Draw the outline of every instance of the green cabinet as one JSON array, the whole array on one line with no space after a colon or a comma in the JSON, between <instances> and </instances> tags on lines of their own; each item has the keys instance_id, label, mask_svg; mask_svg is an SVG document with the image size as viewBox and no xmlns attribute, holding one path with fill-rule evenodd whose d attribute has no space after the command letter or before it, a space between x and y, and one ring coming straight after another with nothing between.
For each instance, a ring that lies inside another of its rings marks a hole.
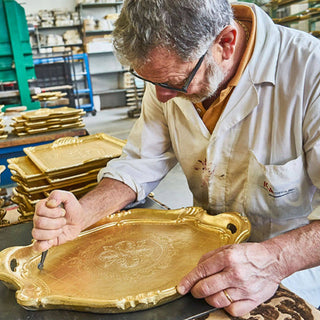
<instances>
[{"instance_id":1,"label":"green cabinet","mask_svg":"<svg viewBox=\"0 0 320 320\"><path fill-rule=\"evenodd\" d=\"M0 82L5 82L16 81L18 85L20 101L18 101L17 105L25 105L29 109L36 109L40 107L39 102L32 102L30 95L28 80L35 79L35 73L32 56L32 51L29 40L28 26L27 25L24 9L14 0L0 0Z\"/></svg>"}]
</instances>

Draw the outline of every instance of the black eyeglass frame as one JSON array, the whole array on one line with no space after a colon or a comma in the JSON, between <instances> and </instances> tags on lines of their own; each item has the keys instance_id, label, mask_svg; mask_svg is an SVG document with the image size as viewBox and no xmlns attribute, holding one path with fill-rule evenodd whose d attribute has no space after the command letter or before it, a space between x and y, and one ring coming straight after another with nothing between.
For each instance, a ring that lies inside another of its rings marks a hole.
<instances>
[{"instance_id":1,"label":"black eyeglass frame","mask_svg":"<svg viewBox=\"0 0 320 320\"><path fill-rule=\"evenodd\" d=\"M206 51L199 59L196 65L192 71L191 72L182 88L176 88L171 86L166 83L161 83L153 82L144 78L140 76L132 69L129 70L130 73L136 77L144 81L154 84L154 85L162 87L166 89L180 92L187 93L188 88L194 77L201 65L208 51Z\"/></svg>"}]
</instances>

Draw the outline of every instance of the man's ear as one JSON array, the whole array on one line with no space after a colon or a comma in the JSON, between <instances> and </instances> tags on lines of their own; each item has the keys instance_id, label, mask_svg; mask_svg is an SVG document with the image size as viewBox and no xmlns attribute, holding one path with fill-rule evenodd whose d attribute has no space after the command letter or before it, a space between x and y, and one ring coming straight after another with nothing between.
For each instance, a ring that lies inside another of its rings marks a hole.
<instances>
[{"instance_id":1,"label":"man's ear","mask_svg":"<svg viewBox=\"0 0 320 320\"><path fill-rule=\"evenodd\" d=\"M235 48L236 40L238 34L236 28L230 25L223 29L222 31L217 37L214 43L220 47L220 51L222 55L222 60L229 60L232 56L234 52Z\"/></svg>"}]
</instances>

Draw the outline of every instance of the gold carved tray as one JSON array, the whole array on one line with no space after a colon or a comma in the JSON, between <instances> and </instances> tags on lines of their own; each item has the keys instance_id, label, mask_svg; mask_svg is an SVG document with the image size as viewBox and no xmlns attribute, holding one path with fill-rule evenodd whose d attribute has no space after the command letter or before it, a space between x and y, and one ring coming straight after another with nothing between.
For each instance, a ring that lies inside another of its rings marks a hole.
<instances>
[{"instance_id":1,"label":"gold carved tray","mask_svg":"<svg viewBox=\"0 0 320 320\"><path fill-rule=\"evenodd\" d=\"M30 128L26 127L24 128L27 132L29 134L35 134L50 131L54 131L62 129L72 128L75 127L80 128L85 127L85 124L81 121L79 121L74 123L68 124L62 124L46 126L41 128Z\"/></svg>"},{"instance_id":2,"label":"gold carved tray","mask_svg":"<svg viewBox=\"0 0 320 320\"><path fill-rule=\"evenodd\" d=\"M21 157L17 157L8 159L7 162L9 163L8 167L11 171L14 170L22 179L30 181L35 181L40 180L45 178L45 176L34 164L27 156L23 156Z\"/></svg>"},{"instance_id":3,"label":"gold carved tray","mask_svg":"<svg viewBox=\"0 0 320 320\"><path fill-rule=\"evenodd\" d=\"M34 251L32 246L7 248L0 253L0 279L10 288L17 289L16 298L18 303L28 309L65 309L105 313L119 313L147 309L176 299L181 296L176 292L176 287L183 276L193 269L202 255L221 246L240 242L249 237L250 225L247 219L236 213L225 213L215 216L208 215L202 208L193 207L175 210L135 209L118 213L104 219L90 230L84 232L76 239L63 245L49 249L43 270L38 270L37 266L40 260L40 254Z\"/></svg>"},{"instance_id":4,"label":"gold carved tray","mask_svg":"<svg viewBox=\"0 0 320 320\"><path fill-rule=\"evenodd\" d=\"M64 124L73 123L77 122L81 120L81 117L79 116L72 116L74 117L60 118L50 118L45 121L34 121L30 122L26 121L24 124L26 128L27 127L31 129L41 128L45 126L58 125Z\"/></svg>"},{"instance_id":5,"label":"gold carved tray","mask_svg":"<svg viewBox=\"0 0 320 320\"><path fill-rule=\"evenodd\" d=\"M39 145L39 146L24 148L24 151L38 168L49 175L59 171L68 170L72 171L78 168L78 167L101 162L107 158L110 159L120 156L125 142L122 140L101 133L92 135L77 138L77 137L60 138L51 144Z\"/></svg>"},{"instance_id":6,"label":"gold carved tray","mask_svg":"<svg viewBox=\"0 0 320 320\"><path fill-rule=\"evenodd\" d=\"M9 163L8 167L11 171L12 177L13 180L28 187L41 187L48 184L52 185L56 188L60 188L67 185L71 182L77 182L86 181L96 177L101 168L105 165L105 160L99 167L90 170L86 167L84 168L85 172L80 173L81 169L76 175L71 175L67 173L63 176L57 179L51 178L45 174L41 172L27 156L22 156L24 157L19 157L7 159L8 164Z\"/></svg>"},{"instance_id":7,"label":"gold carved tray","mask_svg":"<svg viewBox=\"0 0 320 320\"><path fill-rule=\"evenodd\" d=\"M50 183L46 180L41 180L35 181L30 183L23 180L17 175L11 175L11 179L21 185L26 192L33 193L51 190L52 189L59 189L67 187L73 185L81 183L88 183L92 182L97 181L97 176L100 169L97 169L84 173L74 176L67 177L63 179L52 180L56 182Z\"/></svg>"},{"instance_id":8,"label":"gold carved tray","mask_svg":"<svg viewBox=\"0 0 320 320\"><path fill-rule=\"evenodd\" d=\"M4 165L0 165L0 175L6 168Z\"/></svg>"},{"instance_id":9,"label":"gold carved tray","mask_svg":"<svg viewBox=\"0 0 320 320\"><path fill-rule=\"evenodd\" d=\"M61 107L53 109L49 108L42 108L34 111L30 111L21 113L21 118L18 120L26 119L24 120L31 121L36 121L43 120L45 121L52 118L59 117L69 117L77 115L83 115L86 113L82 110L68 107Z\"/></svg>"}]
</instances>

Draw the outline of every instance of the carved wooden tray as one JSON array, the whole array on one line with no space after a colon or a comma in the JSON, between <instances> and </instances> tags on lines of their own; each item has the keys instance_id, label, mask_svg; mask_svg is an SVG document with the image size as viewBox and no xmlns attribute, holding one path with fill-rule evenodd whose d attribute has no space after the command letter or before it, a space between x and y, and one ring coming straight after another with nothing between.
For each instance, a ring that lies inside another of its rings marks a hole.
<instances>
[{"instance_id":1,"label":"carved wooden tray","mask_svg":"<svg viewBox=\"0 0 320 320\"><path fill-rule=\"evenodd\" d=\"M68 107L62 107L53 109L49 108L42 108L34 111L30 111L21 113L21 117L21 121L23 121L22 119L26 119L28 121L36 121L43 120L45 121L51 118L62 117L68 117L76 115L83 115L86 113L82 110Z\"/></svg>"},{"instance_id":2,"label":"carved wooden tray","mask_svg":"<svg viewBox=\"0 0 320 320\"><path fill-rule=\"evenodd\" d=\"M41 192L48 192L55 189L64 189L70 187L74 185L79 185L80 183L84 183L88 184L92 183L97 182L97 173L93 173L95 174L88 174L84 176L84 175L79 178L62 180L61 183L50 184L45 180L44 179L45 184L38 183L40 184L36 185L36 183L34 183L30 187L28 183L28 185L22 180L18 176L12 175L11 178L13 181L17 182L17 184L21 186L24 191L30 194L33 194Z\"/></svg>"},{"instance_id":3,"label":"carved wooden tray","mask_svg":"<svg viewBox=\"0 0 320 320\"><path fill-rule=\"evenodd\" d=\"M110 136L103 133L80 137L73 137L61 138L52 143L38 146L25 148L24 151L39 169L49 175L60 171L69 170L70 172L75 171L79 167L101 162L107 158L110 159L120 156L125 143L124 141Z\"/></svg>"},{"instance_id":4,"label":"carved wooden tray","mask_svg":"<svg viewBox=\"0 0 320 320\"><path fill-rule=\"evenodd\" d=\"M27 156L23 156L21 157L17 157L8 159L7 162L9 163L8 167L11 171L14 170L17 174L21 176L21 178L30 181L35 181L43 179L45 179L45 174L41 172Z\"/></svg>"},{"instance_id":5,"label":"carved wooden tray","mask_svg":"<svg viewBox=\"0 0 320 320\"><path fill-rule=\"evenodd\" d=\"M26 127L24 128L27 133L30 134L35 134L49 131L53 131L71 128L80 128L85 127L85 125L82 121L78 121L70 124L62 124L46 126L41 128L30 128Z\"/></svg>"},{"instance_id":6,"label":"carved wooden tray","mask_svg":"<svg viewBox=\"0 0 320 320\"><path fill-rule=\"evenodd\" d=\"M24 157L19 157L7 159L8 163L9 163L8 167L11 171L12 179L20 184L24 184L26 187L33 188L37 188L45 186L49 184L57 188L61 188L65 186L70 184L70 182L76 182L87 181L97 176L98 173L103 166L102 165L89 171L86 167L84 173L78 173L74 175L66 174L66 175L56 179L52 178L41 172L27 156L22 156Z\"/></svg>"},{"instance_id":7,"label":"carved wooden tray","mask_svg":"<svg viewBox=\"0 0 320 320\"><path fill-rule=\"evenodd\" d=\"M82 119L81 118L81 117L77 115L75 116L64 118L49 118L45 120L37 121L26 121L24 124L24 126L29 128L32 129L41 128L45 126L58 125L77 122Z\"/></svg>"},{"instance_id":8,"label":"carved wooden tray","mask_svg":"<svg viewBox=\"0 0 320 320\"><path fill-rule=\"evenodd\" d=\"M90 230L84 232L75 240L49 250L43 271L38 270L37 266L40 260L40 254L34 251L32 246L7 248L0 253L0 278L7 286L17 290L16 297L18 303L28 309L52 309L56 308L105 313L118 313L145 309L179 298L176 287L183 276L195 267L200 257L205 253L224 245L241 242L250 235L250 225L248 220L237 213L225 213L215 216L210 216L201 208L191 207L174 210L135 209L118 213L104 219Z\"/></svg>"},{"instance_id":9,"label":"carved wooden tray","mask_svg":"<svg viewBox=\"0 0 320 320\"><path fill-rule=\"evenodd\" d=\"M0 165L0 175L6 168L4 165Z\"/></svg>"}]
</instances>

